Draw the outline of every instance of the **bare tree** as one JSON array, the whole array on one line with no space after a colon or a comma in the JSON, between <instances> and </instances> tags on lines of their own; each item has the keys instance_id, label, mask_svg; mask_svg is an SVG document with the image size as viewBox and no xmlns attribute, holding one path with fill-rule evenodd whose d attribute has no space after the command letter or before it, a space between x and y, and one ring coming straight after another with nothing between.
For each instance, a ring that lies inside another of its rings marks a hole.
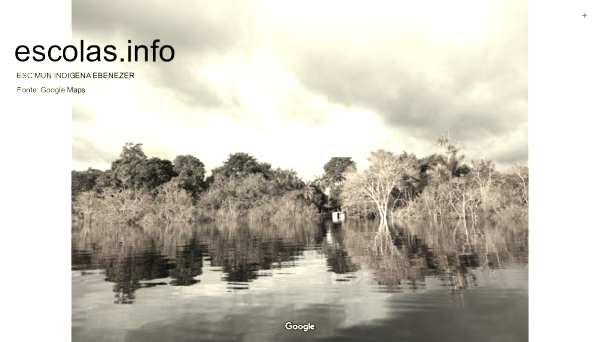
<instances>
[{"instance_id":1,"label":"bare tree","mask_svg":"<svg viewBox=\"0 0 600 342\"><path fill-rule=\"evenodd\" d=\"M473 166L471 172L472 175L474 175L475 180L478 185L480 189L481 200L485 210L488 204L488 194L490 191L492 184L492 178L495 168L495 164L490 160L487 161L483 158L479 158L481 159L471 161Z\"/></svg>"},{"instance_id":2,"label":"bare tree","mask_svg":"<svg viewBox=\"0 0 600 342\"><path fill-rule=\"evenodd\" d=\"M395 189L401 192L417 183L420 169L417 159L413 154L404 153L399 155L392 152L381 150L372 152L368 160L370 165L367 169L359 172L349 172L344 187L344 196L346 205L360 204L369 201L373 202L376 206L382 222L386 222L387 215L389 214L389 208L393 203L394 199L392 193Z\"/></svg>"},{"instance_id":3,"label":"bare tree","mask_svg":"<svg viewBox=\"0 0 600 342\"><path fill-rule=\"evenodd\" d=\"M528 161L518 164L513 167L512 172L518 176L521 181L522 186L521 191L523 202L528 205L529 203L529 170Z\"/></svg>"}]
</instances>

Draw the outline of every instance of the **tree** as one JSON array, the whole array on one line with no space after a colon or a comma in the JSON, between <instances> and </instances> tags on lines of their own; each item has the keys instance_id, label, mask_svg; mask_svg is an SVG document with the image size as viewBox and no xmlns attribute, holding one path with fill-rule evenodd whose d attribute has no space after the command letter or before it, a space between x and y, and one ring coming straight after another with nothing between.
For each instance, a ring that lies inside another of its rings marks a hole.
<instances>
[{"instance_id":1,"label":"tree","mask_svg":"<svg viewBox=\"0 0 600 342\"><path fill-rule=\"evenodd\" d=\"M394 190L402 192L418 183L420 168L417 158L412 154L405 153L398 155L388 151L379 150L372 153L368 160L370 165L367 169L360 172L353 172L348 174L347 179L344 185L344 196L346 204L362 204L368 199L375 204L383 223L385 224L390 204L393 206L394 198L391 197Z\"/></svg>"},{"instance_id":2,"label":"tree","mask_svg":"<svg viewBox=\"0 0 600 342\"><path fill-rule=\"evenodd\" d=\"M90 167L84 171L80 171L72 170L71 175L71 181L72 199L74 199L79 193L89 191L93 189L96 184L96 180L104 173L101 171Z\"/></svg>"},{"instance_id":3,"label":"tree","mask_svg":"<svg viewBox=\"0 0 600 342\"><path fill-rule=\"evenodd\" d=\"M348 170L356 170L356 164L351 157L332 157L324 166L325 176L330 179L334 183L342 183L345 181L345 177L344 173Z\"/></svg>"},{"instance_id":4,"label":"tree","mask_svg":"<svg viewBox=\"0 0 600 342\"><path fill-rule=\"evenodd\" d=\"M515 175L519 178L518 186L512 186L518 190L518 196L520 195L523 204L528 205L529 203L529 170L528 161L523 163L515 164L509 174L511 175Z\"/></svg>"},{"instance_id":5,"label":"tree","mask_svg":"<svg viewBox=\"0 0 600 342\"><path fill-rule=\"evenodd\" d=\"M169 222L184 222L189 221L192 219L194 211L193 200L190 194L185 190L180 188L175 179L163 184L157 188L157 195L155 203L159 204L157 207L160 217Z\"/></svg>"},{"instance_id":6,"label":"tree","mask_svg":"<svg viewBox=\"0 0 600 342\"><path fill-rule=\"evenodd\" d=\"M328 188L330 185L328 179L325 175L326 174L321 174L319 175L315 175L313 180L312 183L315 186L322 192L325 192L326 188Z\"/></svg>"},{"instance_id":7,"label":"tree","mask_svg":"<svg viewBox=\"0 0 600 342\"><path fill-rule=\"evenodd\" d=\"M101 192L104 188L111 187L119 187L119 182L113 175L111 170L109 169L110 170L106 170L100 174L100 176L96 179L95 184L93 190L97 192Z\"/></svg>"},{"instance_id":8,"label":"tree","mask_svg":"<svg viewBox=\"0 0 600 342\"><path fill-rule=\"evenodd\" d=\"M135 178L137 177L137 166L141 163L142 159L132 156L128 156L116 160L111 164L110 175L116 182L119 186L127 189L129 188L134 189Z\"/></svg>"},{"instance_id":9,"label":"tree","mask_svg":"<svg viewBox=\"0 0 600 342\"><path fill-rule=\"evenodd\" d=\"M147 157L144 152L143 153L142 146L144 144L140 143L134 144L130 142L127 142L122 148L122 152L120 155L121 158L131 157L135 157L141 159L146 159Z\"/></svg>"},{"instance_id":10,"label":"tree","mask_svg":"<svg viewBox=\"0 0 600 342\"><path fill-rule=\"evenodd\" d=\"M396 156L403 165L409 165L413 168L417 168L417 172L415 174L415 170L411 170L411 174L404 177L404 188L397 188L399 194L405 201L411 200L416 193L420 184L420 173L421 167L419 162L415 155L411 152L410 154L404 151Z\"/></svg>"},{"instance_id":11,"label":"tree","mask_svg":"<svg viewBox=\"0 0 600 342\"><path fill-rule=\"evenodd\" d=\"M301 194L305 199L312 200L312 199L316 192L315 188L311 185L308 184L306 185L300 189Z\"/></svg>"},{"instance_id":12,"label":"tree","mask_svg":"<svg viewBox=\"0 0 600 342\"><path fill-rule=\"evenodd\" d=\"M457 170L458 171L461 164L465 158L464 154L458 153L463 149L459 145L455 146L448 144L446 154L446 164L449 170L454 177L458 176Z\"/></svg>"},{"instance_id":13,"label":"tree","mask_svg":"<svg viewBox=\"0 0 600 342\"><path fill-rule=\"evenodd\" d=\"M233 154L229 154L227 161L223 162L222 166L213 169L211 179L214 179L214 175L221 174L227 177L242 177L256 173L261 173L264 175L271 169L271 165L267 163L258 162L256 158L247 153L241 152L237 152Z\"/></svg>"},{"instance_id":14,"label":"tree","mask_svg":"<svg viewBox=\"0 0 600 342\"><path fill-rule=\"evenodd\" d=\"M154 189L157 186L167 182L173 177L177 175L173 170L173 164L169 161L162 162L159 158L155 158L147 159L146 155L142 149L142 143L135 144L129 142L124 145L119 159L115 160L111 165L110 170L110 175L118 186L128 189L140 189L144 188L150 190ZM157 171L157 175L152 173ZM103 179L103 183L108 183Z\"/></svg>"},{"instance_id":15,"label":"tree","mask_svg":"<svg viewBox=\"0 0 600 342\"><path fill-rule=\"evenodd\" d=\"M434 170L438 164L440 164L445 165L446 161L446 158L442 155L436 153L427 156L419 160L419 162L421 166L421 172L424 173L430 170Z\"/></svg>"},{"instance_id":16,"label":"tree","mask_svg":"<svg viewBox=\"0 0 600 342\"><path fill-rule=\"evenodd\" d=\"M328 203L334 207L342 205L341 197L342 187L346 179L346 174L356 170L356 164L351 157L332 157L324 166L323 168L325 172L320 182L324 189L324 190L328 197Z\"/></svg>"},{"instance_id":17,"label":"tree","mask_svg":"<svg viewBox=\"0 0 600 342\"><path fill-rule=\"evenodd\" d=\"M159 158L155 157L145 160L140 163L137 175L135 179L135 189L143 189L152 190L165 183L169 182L172 178L177 176L177 173L174 171L172 162L168 160L162 160Z\"/></svg>"},{"instance_id":18,"label":"tree","mask_svg":"<svg viewBox=\"0 0 600 342\"><path fill-rule=\"evenodd\" d=\"M492 176L495 170L495 163L491 160L486 160L483 158L479 158L481 159L471 161L472 164L471 173L475 176L478 183L481 187L490 187L492 180Z\"/></svg>"},{"instance_id":19,"label":"tree","mask_svg":"<svg viewBox=\"0 0 600 342\"><path fill-rule=\"evenodd\" d=\"M461 150L460 143L455 146L451 144L451 139L449 135L445 136L443 134L434 140L435 146L441 146L441 154L444 158L440 158L429 156L422 161L428 164L428 170L435 168L436 164L443 163L448 169L453 177L457 177L467 174L469 170L465 164L461 165L465 158L464 154L460 153ZM421 170L425 172L426 168Z\"/></svg>"},{"instance_id":20,"label":"tree","mask_svg":"<svg viewBox=\"0 0 600 342\"><path fill-rule=\"evenodd\" d=\"M303 180L298 176L297 171L293 170L293 168L287 169L283 169L279 168L270 170L267 174L267 179L271 180L280 190L287 191L303 188L305 184Z\"/></svg>"},{"instance_id":21,"label":"tree","mask_svg":"<svg viewBox=\"0 0 600 342\"><path fill-rule=\"evenodd\" d=\"M471 171L471 169L468 165L464 164L463 164L457 168L454 174L454 176L461 177L468 175Z\"/></svg>"},{"instance_id":22,"label":"tree","mask_svg":"<svg viewBox=\"0 0 600 342\"><path fill-rule=\"evenodd\" d=\"M201 192L205 185L204 179L205 173L205 165L197 158L191 155L180 155L175 158L173 165L173 169L178 175L178 186L182 189L189 191L191 195L195 197L200 192Z\"/></svg>"},{"instance_id":23,"label":"tree","mask_svg":"<svg viewBox=\"0 0 600 342\"><path fill-rule=\"evenodd\" d=\"M488 195L491 190L492 182L492 177L494 173L495 165L492 160L486 160L483 158L479 158L481 159L471 161L472 165L471 174L474 180L478 186L480 191L481 200L482 200L484 209L487 209L487 205L488 203L487 199Z\"/></svg>"},{"instance_id":24,"label":"tree","mask_svg":"<svg viewBox=\"0 0 600 342\"><path fill-rule=\"evenodd\" d=\"M449 134L446 136L442 135L438 137L434 140L435 147L440 146L442 155L445 155L446 151L446 147L450 145L451 144L451 140Z\"/></svg>"},{"instance_id":25,"label":"tree","mask_svg":"<svg viewBox=\"0 0 600 342\"><path fill-rule=\"evenodd\" d=\"M137 157L130 156L114 161L111 166L111 172L113 177L119 181L120 186L127 189L139 189L152 190L161 185L169 181L178 174L173 169L173 164L168 160L163 160L155 157L148 159L140 159Z\"/></svg>"}]
</instances>

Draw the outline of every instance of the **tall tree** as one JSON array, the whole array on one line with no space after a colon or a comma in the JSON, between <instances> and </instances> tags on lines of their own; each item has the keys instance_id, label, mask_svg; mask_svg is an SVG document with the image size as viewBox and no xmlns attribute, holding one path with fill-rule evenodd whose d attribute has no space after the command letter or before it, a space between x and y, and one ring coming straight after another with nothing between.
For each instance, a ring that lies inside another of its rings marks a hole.
<instances>
[{"instance_id":1,"label":"tall tree","mask_svg":"<svg viewBox=\"0 0 600 342\"><path fill-rule=\"evenodd\" d=\"M441 149L441 154L444 155L445 155L446 151L446 149L451 143L451 139L449 135L445 136L442 134L441 136L437 137L434 141L435 146L438 147L438 145Z\"/></svg>"},{"instance_id":2,"label":"tall tree","mask_svg":"<svg viewBox=\"0 0 600 342\"><path fill-rule=\"evenodd\" d=\"M93 190L99 192L106 188L113 187L119 187L119 181L113 176L113 172L109 169L110 170L106 170L100 174L100 176L96 179L95 184Z\"/></svg>"},{"instance_id":3,"label":"tall tree","mask_svg":"<svg viewBox=\"0 0 600 342\"><path fill-rule=\"evenodd\" d=\"M529 203L529 170L528 161L517 164L514 167L512 172L518 176L521 181L522 186L521 191L523 198L523 202L528 205Z\"/></svg>"},{"instance_id":4,"label":"tall tree","mask_svg":"<svg viewBox=\"0 0 600 342\"><path fill-rule=\"evenodd\" d=\"M446 152L446 164L449 170L453 176L458 176L457 172L461 164L465 158L464 154L462 154L460 145L455 146L449 145Z\"/></svg>"},{"instance_id":5,"label":"tall tree","mask_svg":"<svg viewBox=\"0 0 600 342\"><path fill-rule=\"evenodd\" d=\"M328 197L328 203L334 207L341 206L342 204L341 194L343 185L346 179L346 174L356 170L356 164L351 157L332 157L323 167L325 172L322 184L325 186L325 192Z\"/></svg>"},{"instance_id":6,"label":"tall tree","mask_svg":"<svg viewBox=\"0 0 600 342\"><path fill-rule=\"evenodd\" d=\"M226 177L244 177L251 174L258 173L262 173L264 176L271 168L270 163L266 163L258 162L256 158L247 153L241 152L235 152L237 153L230 154L227 160L223 162L222 166L213 169L211 179L214 179L215 174L220 174Z\"/></svg>"},{"instance_id":7,"label":"tall tree","mask_svg":"<svg viewBox=\"0 0 600 342\"><path fill-rule=\"evenodd\" d=\"M120 155L121 158L131 157L135 157L141 159L147 159L147 157L144 152L143 153L142 146L144 144L140 143L134 144L130 142L127 142L122 148L122 152Z\"/></svg>"},{"instance_id":8,"label":"tall tree","mask_svg":"<svg viewBox=\"0 0 600 342\"><path fill-rule=\"evenodd\" d=\"M72 198L74 199L77 194L82 192L89 191L93 189L96 183L96 180L104 173L101 171L90 167L84 171L80 171L72 170L71 175L72 176L71 180Z\"/></svg>"},{"instance_id":9,"label":"tall tree","mask_svg":"<svg viewBox=\"0 0 600 342\"><path fill-rule=\"evenodd\" d=\"M344 185L344 197L347 201L347 204L363 204L367 198L373 202L376 206L383 223L385 223L390 205L393 205L393 199L392 194L395 190L401 192L417 183L420 170L420 166L416 157L412 154L403 153L405 154L398 155L388 151L380 150L372 152L368 160L370 165L367 169L360 172L349 173L346 181Z\"/></svg>"},{"instance_id":10,"label":"tall tree","mask_svg":"<svg viewBox=\"0 0 600 342\"><path fill-rule=\"evenodd\" d=\"M159 158L155 157L148 159L141 162L137 171L137 176L135 179L135 189L143 189L152 190L165 183L169 182L172 178L177 176L177 173L174 171L172 162L168 160L162 160Z\"/></svg>"},{"instance_id":11,"label":"tall tree","mask_svg":"<svg viewBox=\"0 0 600 342\"><path fill-rule=\"evenodd\" d=\"M191 155L180 155L175 158L173 165L173 169L178 175L178 183L179 187L188 191L195 197L204 187L205 165L197 158Z\"/></svg>"},{"instance_id":12,"label":"tall tree","mask_svg":"<svg viewBox=\"0 0 600 342\"><path fill-rule=\"evenodd\" d=\"M467 174L469 170L465 164L461 165L465 158L464 154L461 153L462 148L460 147L460 143L454 146L449 135L445 136L443 134L434 140L435 146L439 146L441 149L441 155L444 157L443 160L433 157L428 157L427 162L434 165L429 165L428 169L431 170L435 168L436 162L444 164L453 176L458 177L458 176ZM422 170L423 172L427 170Z\"/></svg>"},{"instance_id":13,"label":"tall tree","mask_svg":"<svg viewBox=\"0 0 600 342\"><path fill-rule=\"evenodd\" d=\"M178 174L173 170L173 164L168 160L163 160L155 157L148 159L140 159L137 157L130 156L114 161L111 166L111 173L114 178L118 180L121 186L128 189L141 189L152 190L158 186L167 182Z\"/></svg>"},{"instance_id":14,"label":"tall tree","mask_svg":"<svg viewBox=\"0 0 600 342\"><path fill-rule=\"evenodd\" d=\"M116 182L119 186L127 189L129 188L134 189L135 178L137 177L137 166L141 163L142 159L132 156L127 156L116 160L111 164L110 175Z\"/></svg>"},{"instance_id":15,"label":"tall tree","mask_svg":"<svg viewBox=\"0 0 600 342\"><path fill-rule=\"evenodd\" d=\"M345 180L345 172L348 170L356 170L356 164L351 157L332 157L324 166L325 176L330 179L334 183L343 183Z\"/></svg>"}]
</instances>

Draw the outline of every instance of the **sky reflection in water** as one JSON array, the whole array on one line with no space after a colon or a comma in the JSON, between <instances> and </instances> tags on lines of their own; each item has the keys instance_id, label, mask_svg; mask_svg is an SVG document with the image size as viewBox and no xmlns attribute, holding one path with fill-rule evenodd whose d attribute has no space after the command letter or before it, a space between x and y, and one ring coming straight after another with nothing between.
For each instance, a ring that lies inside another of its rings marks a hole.
<instances>
[{"instance_id":1,"label":"sky reflection in water","mask_svg":"<svg viewBox=\"0 0 600 342\"><path fill-rule=\"evenodd\" d=\"M477 224L451 222L443 225L420 222L391 225L388 231L380 231L376 222L350 221L346 223L246 224L239 223L161 227L74 227L72 237L72 341L155 341L242 340L247 341L314 340L491 341L526 341L528 333L528 231L526 223L507 222L503 223L485 222ZM296 324L313 323L316 329L306 332L285 330L284 325L288 320Z\"/></svg>"}]
</instances>

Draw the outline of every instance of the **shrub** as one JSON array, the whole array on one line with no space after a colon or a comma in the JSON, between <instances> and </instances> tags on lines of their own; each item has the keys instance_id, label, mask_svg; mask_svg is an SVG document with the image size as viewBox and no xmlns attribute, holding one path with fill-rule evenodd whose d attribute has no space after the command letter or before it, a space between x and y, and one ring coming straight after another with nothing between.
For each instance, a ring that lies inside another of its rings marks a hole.
<instances>
[{"instance_id":1,"label":"shrub","mask_svg":"<svg viewBox=\"0 0 600 342\"><path fill-rule=\"evenodd\" d=\"M95 217L102 221L123 224L130 224L139 222L152 206L152 197L146 192L141 190L123 189L118 189L110 187L104 189L98 199L97 206L97 210L95 210Z\"/></svg>"},{"instance_id":2,"label":"shrub","mask_svg":"<svg viewBox=\"0 0 600 342\"><path fill-rule=\"evenodd\" d=\"M188 222L193 220L195 212L192 196L185 190L179 188L176 180L172 180L158 187L157 195L153 207L157 217L165 220L170 223L175 222Z\"/></svg>"}]
</instances>

